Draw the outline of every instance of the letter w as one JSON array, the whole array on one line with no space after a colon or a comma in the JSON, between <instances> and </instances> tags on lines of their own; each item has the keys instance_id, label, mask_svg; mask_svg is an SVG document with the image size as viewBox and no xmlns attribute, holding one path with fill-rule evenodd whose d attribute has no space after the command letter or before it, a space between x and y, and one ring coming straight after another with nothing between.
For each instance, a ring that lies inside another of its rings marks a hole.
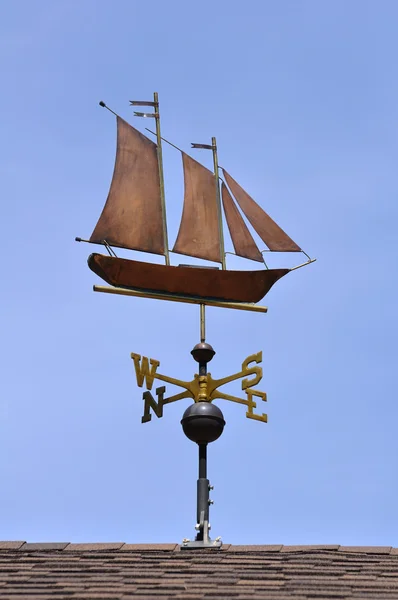
<instances>
[{"instance_id":1,"label":"letter w","mask_svg":"<svg viewBox=\"0 0 398 600\"><path fill-rule=\"evenodd\" d=\"M153 359L149 359L144 356L141 361L141 355L131 353L131 357L134 362L137 384L140 387L142 387L145 380L147 390L151 390L158 366L161 365L159 361ZM149 368L149 362L151 366Z\"/></svg>"}]
</instances>

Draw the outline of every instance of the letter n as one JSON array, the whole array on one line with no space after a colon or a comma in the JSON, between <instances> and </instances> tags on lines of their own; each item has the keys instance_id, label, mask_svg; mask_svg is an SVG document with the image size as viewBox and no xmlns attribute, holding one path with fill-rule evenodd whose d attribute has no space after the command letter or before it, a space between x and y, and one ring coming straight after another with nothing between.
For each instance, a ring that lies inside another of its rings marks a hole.
<instances>
[{"instance_id":1,"label":"letter n","mask_svg":"<svg viewBox=\"0 0 398 600\"><path fill-rule=\"evenodd\" d=\"M143 393L144 405L144 414L142 418L142 423L151 421L150 409L152 409L155 414L159 418L163 416L163 410L164 400L165 386L156 389L157 401L152 396L151 392L147 391Z\"/></svg>"}]
</instances>

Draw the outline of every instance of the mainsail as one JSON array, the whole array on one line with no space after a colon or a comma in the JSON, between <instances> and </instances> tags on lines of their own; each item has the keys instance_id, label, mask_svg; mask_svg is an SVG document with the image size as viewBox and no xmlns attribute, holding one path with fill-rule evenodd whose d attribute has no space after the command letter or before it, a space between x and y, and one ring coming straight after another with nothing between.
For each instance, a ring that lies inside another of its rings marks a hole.
<instances>
[{"instance_id":1,"label":"mainsail","mask_svg":"<svg viewBox=\"0 0 398 600\"><path fill-rule=\"evenodd\" d=\"M271 251L290 252L299 252L302 250L245 191L223 168L223 171L227 184L240 207L250 223L259 236Z\"/></svg>"},{"instance_id":2,"label":"mainsail","mask_svg":"<svg viewBox=\"0 0 398 600\"><path fill-rule=\"evenodd\" d=\"M177 253L222 263L220 245L220 238L218 222L218 214L215 177L213 173L188 155L182 152L184 175L184 202L182 218L177 238L173 250Z\"/></svg>"},{"instance_id":3,"label":"mainsail","mask_svg":"<svg viewBox=\"0 0 398 600\"><path fill-rule=\"evenodd\" d=\"M119 117L117 115L117 148L114 172L107 200L96 226L90 238L90 242L101 243L105 240L109 245L134 250L163 254L165 249L163 228L157 147L154 143Z\"/></svg>"},{"instance_id":4,"label":"mainsail","mask_svg":"<svg viewBox=\"0 0 398 600\"><path fill-rule=\"evenodd\" d=\"M249 259L261 262L263 262L263 258L239 211L224 182L222 182L222 201L228 227L236 255Z\"/></svg>"}]
</instances>

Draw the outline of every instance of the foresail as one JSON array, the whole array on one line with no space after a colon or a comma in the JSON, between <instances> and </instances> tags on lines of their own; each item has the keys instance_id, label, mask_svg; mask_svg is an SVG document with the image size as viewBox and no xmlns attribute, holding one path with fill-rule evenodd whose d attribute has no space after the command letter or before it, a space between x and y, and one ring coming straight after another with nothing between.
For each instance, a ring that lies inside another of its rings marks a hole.
<instances>
[{"instance_id":1,"label":"foresail","mask_svg":"<svg viewBox=\"0 0 398 600\"><path fill-rule=\"evenodd\" d=\"M90 238L91 242L101 242L106 239L109 245L130 249L160 254L164 254L164 241L157 147L154 143L119 117L117 117L117 148L114 172L107 200L98 222Z\"/></svg>"},{"instance_id":2,"label":"foresail","mask_svg":"<svg viewBox=\"0 0 398 600\"><path fill-rule=\"evenodd\" d=\"M173 252L217 262L221 262L220 240L215 177L213 173L188 155L182 152L184 175L184 202L182 218L176 242L173 248Z\"/></svg>"},{"instance_id":3,"label":"foresail","mask_svg":"<svg viewBox=\"0 0 398 600\"><path fill-rule=\"evenodd\" d=\"M222 182L222 199L224 211L228 227L236 255L249 259L261 262L263 262L262 255L257 246L244 221L224 182Z\"/></svg>"},{"instance_id":4,"label":"foresail","mask_svg":"<svg viewBox=\"0 0 398 600\"><path fill-rule=\"evenodd\" d=\"M245 191L223 168L223 171L227 184L240 207L250 223L253 227L259 236L271 251L290 252L300 252L301 249Z\"/></svg>"}]
</instances>

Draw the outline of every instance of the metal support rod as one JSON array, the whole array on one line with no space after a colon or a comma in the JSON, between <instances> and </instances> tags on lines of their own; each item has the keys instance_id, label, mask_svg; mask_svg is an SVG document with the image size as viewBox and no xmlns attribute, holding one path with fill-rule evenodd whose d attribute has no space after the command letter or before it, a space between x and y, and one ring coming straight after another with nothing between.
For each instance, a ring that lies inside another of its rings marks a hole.
<instances>
[{"instance_id":1,"label":"metal support rod","mask_svg":"<svg viewBox=\"0 0 398 600\"><path fill-rule=\"evenodd\" d=\"M220 248L221 257L222 265L222 269L225 270L226 268L226 258L225 254L224 241L222 221L222 214L221 205L220 190L219 171L216 138L212 136L212 147L213 155L214 171L216 187L216 197L217 201L218 221L219 228Z\"/></svg>"},{"instance_id":2,"label":"metal support rod","mask_svg":"<svg viewBox=\"0 0 398 600\"><path fill-rule=\"evenodd\" d=\"M200 444L198 445L199 449L199 478L207 478L207 444Z\"/></svg>"},{"instance_id":3,"label":"metal support rod","mask_svg":"<svg viewBox=\"0 0 398 600\"><path fill-rule=\"evenodd\" d=\"M207 444L199 444L199 477L197 483L197 522L200 527L195 541L209 541L208 529L209 519L209 481L207 478Z\"/></svg>"},{"instance_id":4,"label":"metal support rod","mask_svg":"<svg viewBox=\"0 0 398 600\"><path fill-rule=\"evenodd\" d=\"M194 542L187 539L183 539L183 544L181 549L221 548L222 542L220 536L213 541L210 537L209 508L213 502L209 497L210 492L213 488L210 483L207 477L207 444L221 435L225 422L219 409L216 409L216 415L220 415L223 424L217 435L213 437L205 428L213 426L211 422L214 417L214 411L211 412L213 416L209 415L207 410L196 415L199 419L199 430L193 435L195 429L191 430L191 435L186 428L188 422L195 413L195 408L199 405L195 404L184 413L182 422L185 434L192 440L198 444L198 466L196 528L197 532ZM199 361L199 381L205 380L207 373L207 364L212 358L215 353L211 346L204 342L204 333L200 344L197 344L191 353L195 359ZM201 401L204 408L207 407L216 408L209 403L207 393ZM204 305L201 304L201 318L203 308L203 320L204 318Z\"/></svg>"},{"instance_id":5,"label":"metal support rod","mask_svg":"<svg viewBox=\"0 0 398 600\"><path fill-rule=\"evenodd\" d=\"M162 146L162 141L160 125L160 111L159 106L158 93L154 92L155 115L157 144L158 165L159 169L160 191L162 211L163 230L164 246L164 253L166 265L170 265L168 238L166 215L165 193L163 169Z\"/></svg>"},{"instance_id":6,"label":"metal support rod","mask_svg":"<svg viewBox=\"0 0 398 600\"><path fill-rule=\"evenodd\" d=\"M205 341L205 304L200 304L200 340L203 344Z\"/></svg>"},{"instance_id":7,"label":"metal support rod","mask_svg":"<svg viewBox=\"0 0 398 600\"><path fill-rule=\"evenodd\" d=\"M200 304L200 336L201 344L205 344L205 304ZM199 376L206 376L207 374L207 364L208 360L202 360L200 361L199 362Z\"/></svg>"},{"instance_id":8,"label":"metal support rod","mask_svg":"<svg viewBox=\"0 0 398 600\"><path fill-rule=\"evenodd\" d=\"M204 541L207 543L209 540L209 490L210 484L207 478L207 443L198 443L198 451L199 464L197 486L197 524L199 524L199 528L196 537L196 541ZM205 341L204 321L205 315L205 307L202 303L200 306L201 320L201 342ZM207 375L207 361L199 362L199 376Z\"/></svg>"}]
</instances>

